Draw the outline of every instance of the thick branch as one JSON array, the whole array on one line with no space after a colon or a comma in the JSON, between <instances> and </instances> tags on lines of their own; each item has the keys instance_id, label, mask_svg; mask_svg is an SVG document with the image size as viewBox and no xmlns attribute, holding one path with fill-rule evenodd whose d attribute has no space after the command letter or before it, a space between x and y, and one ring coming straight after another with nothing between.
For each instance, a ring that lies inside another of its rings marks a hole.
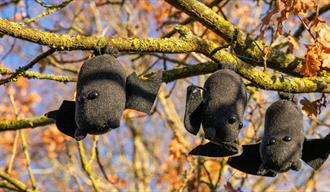
<instances>
[{"instance_id":1,"label":"thick branch","mask_svg":"<svg viewBox=\"0 0 330 192\"><path fill-rule=\"evenodd\" d=\"M213 11L208 7L201 3L196 0L165 0L170 4L179 9L183 11L190 16L200 22L205 26L223 38L229 43L231 43L239 57L250 64L262 66L264 61L263 60L264 55L263 50L270 49L269 45L261 41L254 41L247 36L246 34L231 23L220 16ZM267 66L280 71L296 76L300 76L299 71L302 65L303 60L294 56L293 54L287 54L281 51L276 49L272 49L267 60Z\"/></svg>"},{"instance_id":2,"label":"thick branch","mask_svg":"<svg viewBox=\"0 0 330 192\"><path fill-rule=\"evenodd\" d=\"M234 67L241 76L256 84L256 86L266 89L296 93L309 92L330 92L329 83L330 83L329 76L324 77L308 78L281 78L270 75L256 68L246 64L241 61L235 56L221 49L217 44L189 34L189 30L183 27L178 27L177 30L181 33L181 38L166 38L162 39L156 38L146 38L142 39L134 38L111 38L107 40L103 37L101 38L93 37L73 36L51 33L25 27L16 23L1 19L0 20L0 32L22 39L48 46L57 47L61 47L61 49L94 49L98 47L103 47L108 43L114 47L121 51L150 52L176 53L197 52L201 53L218 62L225 67ZM196 75L211 72L207 67L205 70L200 70L198 74L192 73L192 69L196 70L196 68L185 69L174 69L182 72L177 73L173 80L178 79L177 77L184 77L185 75L181 73L190 73ZM170 76L167 72L163 72L168 74L164 76ZM163 80L167 82L169 80Z\"/></svg>"}]
</instances>

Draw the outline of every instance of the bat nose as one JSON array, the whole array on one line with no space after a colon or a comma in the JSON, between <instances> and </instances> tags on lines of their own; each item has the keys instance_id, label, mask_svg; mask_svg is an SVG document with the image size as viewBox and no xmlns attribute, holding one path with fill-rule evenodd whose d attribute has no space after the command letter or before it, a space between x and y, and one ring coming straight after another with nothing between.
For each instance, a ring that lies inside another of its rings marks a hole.
<instances>
[{"instance_id":1,"label":"bat nose","mask_svg":"<svg viewBox=\"0 0 330 192\"><path fill-rule=\"evenodd\" d=\"M205 137L206 139L210 139L211 140L215 138L216 134L216 130L213 128L207 128L205 131Z\"/></svg>"}]
</instances>

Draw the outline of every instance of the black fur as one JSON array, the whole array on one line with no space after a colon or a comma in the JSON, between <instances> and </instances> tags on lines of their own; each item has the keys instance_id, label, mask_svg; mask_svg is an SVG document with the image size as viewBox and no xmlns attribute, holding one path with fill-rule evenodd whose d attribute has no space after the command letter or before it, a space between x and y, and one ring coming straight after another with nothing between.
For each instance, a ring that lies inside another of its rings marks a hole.
<instances>
[{"instance_id":1,"label":"black fur","mask_svg":"<svg viewBox=\"0 0 330 192\"><path fill-rule=\"evenodd\" d=\"M74 101L70 101L64 100L61 105L59 109L54 111L51 111L46 114L45 115L50 118L55 119L56 119L56 125L61 132L69 136L74 137L75 131L77 129L78 129L77 125L74 119L75 119L75 103Z\"/></svg>"},{"instance_id":2,"label":"black fur","mask_svg":"<svg viewBox=\"0 0 330 192\"><path fill-rule=\"evenodd\" d=\"M209 139L211 142L223 147L225 143L227 152L217 153L220 156L229 156L224 154L235 154L239 152L240 148L237 144L237 142L239 131L242 125L243 115L247 101L247 96L244 84L240 76L231 70L226 69L222 70L219 70L210 76L206 81L203 88L192 86L188 87L187 92L186 110L184 120L185 128L192 134L196 135L202 123L205 134L205 138ZM211 150L207 150L209 154L205 153L201 154L198 153L198 149L193 152L194 155L214 156L215 155Z\"/></svg>"},{"instance_id":3,"label":"black fur","mask_svg":"<svg viewBox=\"0 0 330 192\"><path fill-rule=\"evenodd\" d=\"M300 169L301 165L300 159L302 154L302 149L304 140L303 123L303 115L301 111L290 101L286 100L279 100L271 105L266 111L265 122L265 127L263 139L260 146L260 152L261 158L263 162L260 168L260 172L263 169L269 170L273 170L277 172L285 172L291 169ZM285 141L285 137L291 137L291 141ZM275 139L275 144L270 144L271 139Z\"/></svg>"},{"instance_id":4,"label":"black fur","mask_svg":"<svg viewBox=\"0 0 330 192\"><path fill-rule=\"evenodd\" d=\"M241 155L236 157L232 157L227 161L228 165L245 173L254 175L258 175L259 168L262 163L259 152L260 143L256 144L246 145L243 145L243 151ZM273 177L277 175L277 173L273 171L268 171L264 176L266 176Z\"/></svg>"},{"instance_id":5,"label":"black fur","mask_svg":"<svg viewBox=\"0 0 330 192\"><path fill-rule=\"evenodd\" d=\"M245 173L264 176L274 176L269 174L272 173L285 172L291 169L297 171L301 168L301 159L316 170L322 165L329 155L330 149L330 143L329 136L323 139L315 139L307 140L304 138L303 127L303 116L300 110L291 101L285 100L279 100L271 105L266 111L265 122L265 129L263 138L261 143L253 145L249 145L243 146L243 151L242 155L235 157L231 157L228 162L229 165ZM255 162L250 160L255 159Z\"/></svg>"},{"instance_id":6,"label":"black fur","mask_svg":"<svg viewBox=\"0 0 330 192\"><path fill-rule=\"evenodd\" d=\"M102 134L107 132L112 129L119 127L122 114L125 108L129 108L150 114L151 109L159 89L162 82L162 73L158 72L148 80L140 80L134 72L128 78L125 71L114 55L109 54L99 55L86 61L82 66L78 76L76 99L76 103L70 104L69 109L63 111L63 103L60 109L56 111L56 118L57 126L60 131L78 140L85 138L87 134ZM75 111L72 111L73 104L75 107ZM71 126L76 123L76 126Z\"/></svg>"}]
</instances>

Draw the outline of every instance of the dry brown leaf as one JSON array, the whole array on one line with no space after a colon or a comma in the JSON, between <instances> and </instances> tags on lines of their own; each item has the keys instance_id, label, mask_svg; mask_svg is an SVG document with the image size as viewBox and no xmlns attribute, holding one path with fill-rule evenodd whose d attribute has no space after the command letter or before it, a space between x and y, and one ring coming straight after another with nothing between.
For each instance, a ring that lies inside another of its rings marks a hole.
<instances>
[{"instance_id":1,"label":"dry brown leaf","mask_svg":"<svg viewBox=\"0 0 330 192\"><path fill-rule=\"evenodd\" d=\"M227 192L240 192L240 190L234 188L230 182L228 180L227 182L224 186L224 188L225 188Z\"/></svg>"},{"instance_id":2,"label":"dry brown leaf","mask_svg":"<svg viewBox=\"0 0 330 192\"><path fill-rule=\"evenodd\" d=\"M312 116L312 115L316 116L320 114L321 112L321 108L326 106L327 101L325 95L322 95L321 98L314 101L309 101L305 96L304 99L300 100L300 104L304 107L302 107L303 113L304 111L307 116Z\"/></svg>"}]
</instances>

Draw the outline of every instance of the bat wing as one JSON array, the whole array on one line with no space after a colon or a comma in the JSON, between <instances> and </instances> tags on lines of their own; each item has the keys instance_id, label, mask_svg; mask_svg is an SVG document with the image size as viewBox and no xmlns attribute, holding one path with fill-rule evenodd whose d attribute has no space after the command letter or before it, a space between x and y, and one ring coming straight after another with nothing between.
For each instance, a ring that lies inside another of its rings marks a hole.
<instances>
[{"instance_id":1,"label":"bat wing","mask_svg":"<svg viewBox=\"0 0 330 192\"><path fill-rule=\"evenodd\" d=\"M212 157L223 157L230 156L234 155L238 153L238 150L231 150L224 146L218 145L211 142L208 143L204 145L200 145L193 149L189 154L190 155L194 155Z\"/></svg>"},{"instance_id":2,"label":"bat wing","mask_svg":"<svg viewBox=\"0 0 330 192\"><path fill-rule=\"evenodd\" d=\"M260 156L259 149L260 143L256 144L246 145L243 145L243 151L241 155L240 156L230 157L227 163L232 167L240 171L245 173L254 175L258 175L259 168L262 163L261 157ZM272 177L276 176L276 173L272 171L268 171L267 173L262 176L265 176Z\"/></svg>"},{"instance_id":3,"label":"bat wing","mask_svg":"<svg viewBox=\"0 0 330 192\"><path fill-rule=\"evenodd\" d=\"M184 125L187 131L194 135L196 135L199 131L202 120L201 114L203 103L202 90L194 85L190 85L187 89L186 104L186 106L184 118Z\"/></svg>"},{"instance_id":4,"label":"bat wing","mask_svg":"<svg viewBox=\"0 0 330 192\"><path fill-rule=\"evenodd\" d=\"M302 159L302 160L315 170L319 169L322 165L327 159L329 155L330 151L330 134L328 134L325 138L319 139L313 139L307 140L306 138L303 144Z\"/></svg>"},{"instance_id":5,"label":"bat wing","mask_svg":"<svg viewBox=\"0 0 330 192\"><path fill-rule=\"evenodd\" d=\"M137 110L145 113L149 115L151 114L151 109L156 98L157 94L162 82L162 72L157 72L157 73L147 80L142 80L138 77L136 73L133 73L127 77L126 86L126 108Z\"/></svg>"},{"instance_id":6,"label":"bat wing","mask_svg":"<svg viewBox=\"0 0 330 192\"><path fill-rule=\"evenodd\" d=\"M70 101L64 100L61 105L59 109L54 111L51 111L45 114L45 116L56 120L56 125L59 130L66 135L71 136L69 137L74 137L75 132L78 128L76 123L75 120L75 103L74 101Z\"/></svg>"}]
</instances>

